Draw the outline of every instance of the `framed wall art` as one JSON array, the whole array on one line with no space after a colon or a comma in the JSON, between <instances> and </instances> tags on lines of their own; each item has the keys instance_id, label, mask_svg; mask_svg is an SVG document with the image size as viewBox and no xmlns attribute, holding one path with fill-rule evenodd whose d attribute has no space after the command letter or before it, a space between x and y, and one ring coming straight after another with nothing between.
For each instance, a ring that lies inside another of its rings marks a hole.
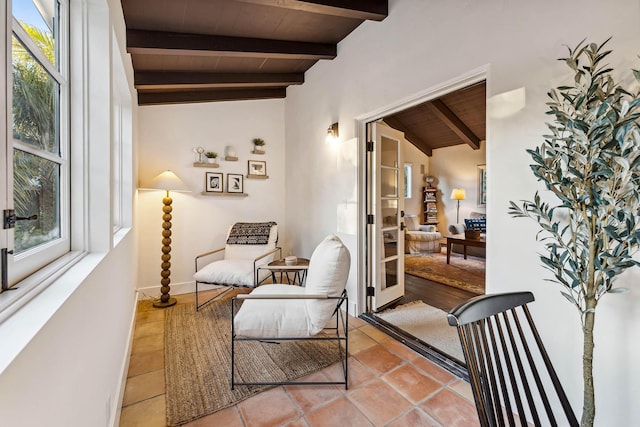
<instances>
[{"instance_id":1,"label":"framed wall art","mask_svg":"<svg viewBox=\"0 0 640 427\"><path fill-rule=\"evenodd\" d=\"M248 160L248 177L267 177L266 166L266 161Z\"/></svg>"},{"instance_id":2,"label":"framed wall art","mask_svg":"<svg viewBox=\"0 0 640 427\"><path fill-rule=\"evenodd\" d=\"M224 188L223 175L222 173L212 172L205 172L205 192L217 192L222 193Z\"/></svg>"},{"instance_id":3,"label":"framed wall art","mask_svg":"<svg viewBox=\"0 0 640 427\"><path fill-rule=\"evenodd\" d=\"M478 165L478 191L477 189L478 200L477 205L480 207L486 207L486 164L481 164L483 165Z\"/></svg>"},{"instance_id":4,"label":"framed wall art","mask_svg":"<svg viewBox=\"0 0 640 427\"><path fill-rule=\"evenodd\" d=\"M243 174L235 174L227 173L227 193L243 193Z\"/></svg>"}]
</instances>

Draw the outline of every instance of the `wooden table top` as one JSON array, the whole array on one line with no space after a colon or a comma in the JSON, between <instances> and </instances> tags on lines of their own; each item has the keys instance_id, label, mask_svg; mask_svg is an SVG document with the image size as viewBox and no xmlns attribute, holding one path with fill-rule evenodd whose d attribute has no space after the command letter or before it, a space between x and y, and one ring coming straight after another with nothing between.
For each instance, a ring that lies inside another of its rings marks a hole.
<instances>
[{"instance_id":1,"label":"wooden table top","mask_svg":"<svg viewBox=\"0 0 640 427\"><path fill-rule=\"evenodd\" d=\"M451 235L446 237L448 241L450 240L454 242L458 242L464 244L465 242L471 245L475 244L476 245L486 245L486 236L480 236L480 238L476 239L470 239L466 238L464 234L458 234L454 235Z\"/></svg>"},{"instance_id":2,"label":"wooden table top","mask_svg":"<svg viewBox=\"0 0 640 427\"><path fill-rule=\"evenodd\" d=\"M309 259L303 258L297 258L297 263L292 265L287 265L284 259L280 259L270 262L267 266L262 268L267 268L271 270L299 270L308 269L309 263Z\"/></svg>"}]
</instances>

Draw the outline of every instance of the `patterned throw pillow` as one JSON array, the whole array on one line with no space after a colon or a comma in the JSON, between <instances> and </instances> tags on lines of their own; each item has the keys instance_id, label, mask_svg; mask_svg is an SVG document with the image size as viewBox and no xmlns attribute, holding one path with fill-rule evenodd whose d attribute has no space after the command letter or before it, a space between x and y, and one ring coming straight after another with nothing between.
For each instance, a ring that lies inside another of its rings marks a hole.
<instances>
[{"instance_id":1,"label":"patterned throw pillow","mask_svg":"<svg viewBox=\"0 0 640 427\"><path fill-rule=\"evenodd\" d=\"M482 217L484 218L478 218L464 219L466 229L480 231L481 233L485 233L486 231L486 217Z\"/></svg>"}]
</instances>

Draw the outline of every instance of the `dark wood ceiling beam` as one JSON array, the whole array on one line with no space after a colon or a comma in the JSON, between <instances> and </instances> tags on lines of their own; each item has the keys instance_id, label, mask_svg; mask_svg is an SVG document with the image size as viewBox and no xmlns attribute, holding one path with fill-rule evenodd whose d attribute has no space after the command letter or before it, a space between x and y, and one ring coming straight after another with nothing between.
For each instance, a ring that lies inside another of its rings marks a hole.
<instances>
[{"instance_id":1,"label":"dark wood ceiling beam","mask_svg":"<svg viewBox=\"0 0 640 427\"><path fill-rule=\"evenodd\" d=\"M442 101L437 99L427 103L427 107L430 108L433 113L466 143L475 150L480 149L480 140Z\"/></svg>"},{"instance_id":2,"label":"dark wood ceiling beam","mask_svg":"<svg viewBox=\"0 0 640 427\"><path fill-rule=\"evenodd\" d=\"M247 100L266 99L285 98L286 94L286 88L265 88L261 89L225 89L209 91L158 92L138 92L138 105L145 105L176 104L183 103L214 102L216 101Z\"/></svg>"},{"instance_id":3,"label":"dark wood ceiling beam","mask_svg":"<svg viewBox=\"0 0 640 427\"><path fill-rule=\"evenodd\" d=\"M239 0L243 2L297 10L333 16L351 18L361 20L368 20L381 21L388 16L388 0Z\"/></svg>"},{"instance_id":4,"label":"dark wood ceiling beam","mask_svg":"<svg viewBox=\"0 0 640 427\"><path fill-rule=\"evenodd\" d=\"M145 55L173 55L255 57L294 59L334 59L337 55L337 48L335 44L317 43L263 39L207 35L203 35L141 30L127 30L127 51L132 54Z\"/></svg>"},{"instance_id":5,"label":"dark wood ceiling beam","mask_svg":"<svg viewBox=\"0 0 640 427\"><path fill-rule=\"evenodd\" d=\"M304 73L218 73L196 72L164 72L145 71L141 72L135 72L134 84L137 89L172 89L195 88L218 88L249 87L247 86L260 87L298 85L304 83Z\"/></svg>"},{"instance_id":6,"label":"dark wood ceiling beam","mask_svg":"<svg viewBox=\"0 0 640 427\"><path fill-rule=\"evenodd\" d=\"M388 116L383 119L383 121L393 128L404 133L405 139L412 143L417 148L429 157L433 156L432 155L432 149L430 144L426 141L418 137L409 130L407 126L402 123L401 121L392 116Z\"/></svg>"}]
</instances>

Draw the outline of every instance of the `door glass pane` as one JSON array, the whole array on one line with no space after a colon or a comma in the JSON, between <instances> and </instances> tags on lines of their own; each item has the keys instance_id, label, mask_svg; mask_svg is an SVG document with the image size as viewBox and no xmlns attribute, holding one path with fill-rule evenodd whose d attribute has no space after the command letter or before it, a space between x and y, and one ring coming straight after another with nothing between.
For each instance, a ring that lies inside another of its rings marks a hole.
<instances>
[{"instance_id":1,"label":"door glass pane","mask_svg":"<svg viewBox=\"0 0 640 427\"><path fill-rule=\"evenodd\" d=\"M60 168L59 164L43 158L14 148L14 205L17 217L39 216L34 220L24 220L16 222L14 240L16 254L36 246L61 237L60 225L59 192Z\"/></svg>"},{"instance_id":2,"label":"door glass pane","mask_svg":"<svg viewBox=\"0 0 640 427\"><path fill-rule=\"evenodd\" d=\"M396 168L398 167L398 141L386 137L381 135L381 147L380 162L381 166L384 166Z\"/></svg>"},{"instance_id":3,"label":"door glass pane","mask_svg":"<svg viewBox=\"0 0 640 427\"><path fill-rule=\"evenodd\" d=\"M397 259L385 262L381 266L382 271L381 274L382 280L381 289L386 289L398 285L398 276L397 278L398 264L399 260Z\"/></svg>"},{"instance_id":4,"label":"door glass pane","mask_svg":"<svg viewBox=\"0 0 640 427\"><path fill-rule=\"evenodd\" d=\"M386 258L391 257L397 255L398 251L397 247L398 245L398 229L391 230L387 230L383 232L384 246L384 257Z\"/></svg>"},{"instance_id":5,"label":"door glass pane","mask_svg":"<svg viewBox=\"0 0 640 427\"><path fill-rule=\"evenodd\" d=\"M391 199L389 200L380 200L381 211L383 223L383 227L398 227L398 199Z\"/></svg>"},{"instance_id":6,"label":"door glass pane","mask_svg":"<svg viewBox=\"0 0 640 427\"><path fill-rule=\"evenodd\" d=\"M398 169L381 168L381 197L398 197Z\"/></svg>"},{"instance_id":7,"label":"door glass pane","mask_svg":"<svg viewBox=\"0 0 640 427\"><path fill-rule=\"evenodd\" d=\"M13 138L27 145L58 155L59 151L58 124L58 111L59 85L14 36L12 48L13 88Z\"/></svg>"},{"instance_id":8,"label":"door glass pane","mask_svg":"<svg viewBox=\"0 0 640 427\"><path fill-rule=\"evenodd\" d=\"M56 44L57 32L55 26L57 23L57 15L58 5L56 0L12 0L12 14L18 20L33 42L49 60L51 64L56 65Z\"/></svg>"}]
</instances>

